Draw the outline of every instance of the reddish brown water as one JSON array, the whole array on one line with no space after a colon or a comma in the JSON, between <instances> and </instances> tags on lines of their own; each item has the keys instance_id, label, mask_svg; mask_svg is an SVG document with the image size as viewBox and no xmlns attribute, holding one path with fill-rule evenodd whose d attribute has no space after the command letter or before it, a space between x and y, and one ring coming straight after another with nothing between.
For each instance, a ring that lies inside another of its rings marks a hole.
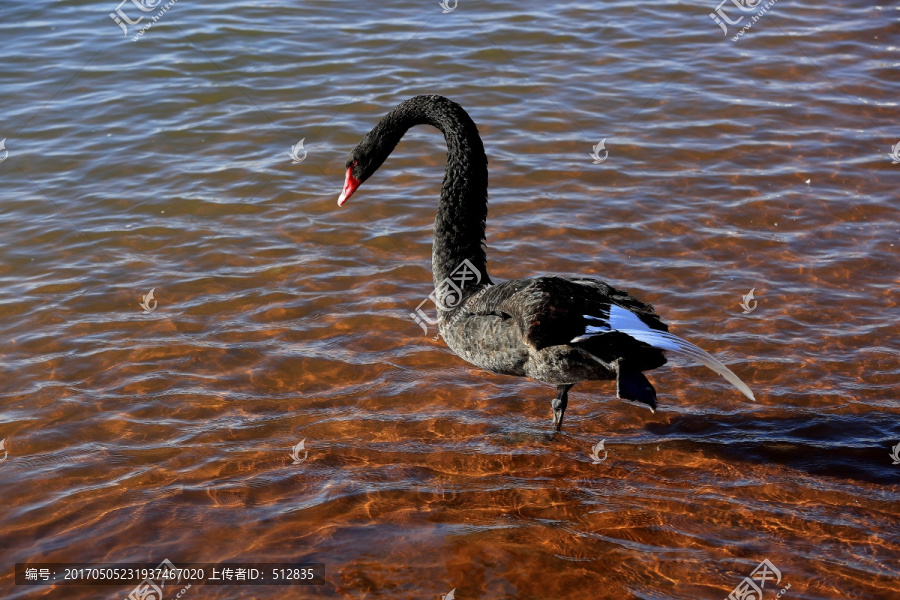
<instances>
[{"instance_id":1,"label":"reddish brown water","mask_svg":"<svg viewBox=\"0 0 900 600\"><path fill-rule=\"evenodd\" d=\"M900 598L900 469L888 455L900 439L897 262L899 166L887 155L899 140L898 9L853 2L825 6L781 0L735 43L708 16L716 3L570 5L461 2L445 15L436 2L379 5L179 2L135 44L108 17L116 2L83 8L10 0L3 8L3 128L0 323L3 332L0 431L8 458L0 464L0 598L125 598L133 586L35 587L13 585L13 564L28 562L324 562L324 584L311 588L193 586L183 599L388 598L529 599L723 599L766 558L782 573L762 598L800 599ZM613 382L582 384L573 389L562 435L550 435L552 386L485 373L459 359L408 316L431 293L430 234L446 149L437 131L416 129L343 210L336 207L346 153L396 103L418 93L442 93L463 104L479 125L490 161L489 267L494 281L540 274L595 275L652 303L674 331L723 359L757 394L754 404L703 367L677 360L649 374L661 401L657 414L615 399ZM293 165L287 151L303 137L308 157ZM593 165L589 152L604 137L608 159ZM593 465L590 447L605 439L606 461ZM138 303L153 287L158 307L145 314ZM290 449L303 439L309 457L294 465ZM745 315L739 302L753 288L757 306Z\"/></svg>"}]
</instances>

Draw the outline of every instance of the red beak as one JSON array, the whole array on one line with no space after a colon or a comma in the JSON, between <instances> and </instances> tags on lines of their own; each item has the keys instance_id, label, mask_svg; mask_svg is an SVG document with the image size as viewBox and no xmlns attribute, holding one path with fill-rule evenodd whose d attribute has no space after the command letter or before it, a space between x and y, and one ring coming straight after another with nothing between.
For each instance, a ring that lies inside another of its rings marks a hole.
<instances>
[{"instance_id":1,"label":"red beak","mask_svg":"<svg viewBox=\"0 0 900 600\"><path fill-rule=\"evenodd\" d=\"M343 190L338 200L338 206L342 206L350 196L354 193L361 183L360 181L353 177L353 167L349 167L347 172Z\"/></svg>"}]
</instances>

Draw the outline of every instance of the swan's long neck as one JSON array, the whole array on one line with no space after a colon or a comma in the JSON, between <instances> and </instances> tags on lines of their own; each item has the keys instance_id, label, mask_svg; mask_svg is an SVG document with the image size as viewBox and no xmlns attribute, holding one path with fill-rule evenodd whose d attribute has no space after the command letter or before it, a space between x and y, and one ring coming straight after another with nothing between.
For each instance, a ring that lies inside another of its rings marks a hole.
<instances>
[{"instance_id":1,"label":"swan's long neck","mask_svg":"<svg viewBox=\"0 0 900 600\"><path fill-rule=\"evenodd\" d=\"M483 245L487 212L487 159L476 125L461 106L441 96L418 96L404 102L388 114L376 128L385 128L378 134L388 138L381 143L391 150L410 127L421 124L431 125L439 129L444 135L448 147L445 175L442 183L440 201L435 218L432 260L435 287L452 274L467 260L480 274L480 284L490 283L486 266L486 257ZM474 285L474 281L470 279L467 285Z\"/></svg>"}]
</instances>

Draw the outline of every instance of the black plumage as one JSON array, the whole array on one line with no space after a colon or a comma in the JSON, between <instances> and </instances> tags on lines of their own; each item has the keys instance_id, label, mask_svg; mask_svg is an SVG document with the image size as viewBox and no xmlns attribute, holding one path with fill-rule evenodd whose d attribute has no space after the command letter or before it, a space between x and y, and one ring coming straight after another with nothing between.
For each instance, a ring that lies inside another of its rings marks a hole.
<instances>
[{"instance_id":1,"label":"black plumage","mask_svg":"<svg viewBox=\"0 0 900 600\"><path fill-rule=\"evenodd\" d=\"M589 380L617 380L617 397L646 404L652 411L658 405L654 388L642 373L666 364L665 350L689 355L721 374L752 400L752 392L724 365L694 345L671 334L651 306L599 280L590 278L540 277L493 283L488 274L484 246L487 205L487 160L476 125L461 106L439 95L411 97L386 115L348 155L346 180L339 206L380 167L410 126L427 123L443 131L448 147L446 170L435 220L432 260L434 282L437 293L439 331L450 348L466 361L496 373L527 377L557 386L557 396L552 402L554 424L559 431L572 384Z\"/></svg>"}]
</instances>

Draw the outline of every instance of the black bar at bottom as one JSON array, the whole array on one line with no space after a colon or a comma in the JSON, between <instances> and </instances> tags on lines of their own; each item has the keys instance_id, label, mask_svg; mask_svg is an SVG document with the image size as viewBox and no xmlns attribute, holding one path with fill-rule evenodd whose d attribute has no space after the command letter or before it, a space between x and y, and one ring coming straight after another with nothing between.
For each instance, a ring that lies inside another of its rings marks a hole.
<instances>
[{"instance_id":1,"label":"black bar at bottom","mask_svg":"<svg viewBox=\"0 0 900 600\"><path fill-rule=\"evenodd\" d=\"M166 560L161 563L15 563L15 585L88 585L141 586L145 589L168 589L190 585L315 585L322 584L325 571L323 563L176 563Z\"/></svg>"}]
</instances>

